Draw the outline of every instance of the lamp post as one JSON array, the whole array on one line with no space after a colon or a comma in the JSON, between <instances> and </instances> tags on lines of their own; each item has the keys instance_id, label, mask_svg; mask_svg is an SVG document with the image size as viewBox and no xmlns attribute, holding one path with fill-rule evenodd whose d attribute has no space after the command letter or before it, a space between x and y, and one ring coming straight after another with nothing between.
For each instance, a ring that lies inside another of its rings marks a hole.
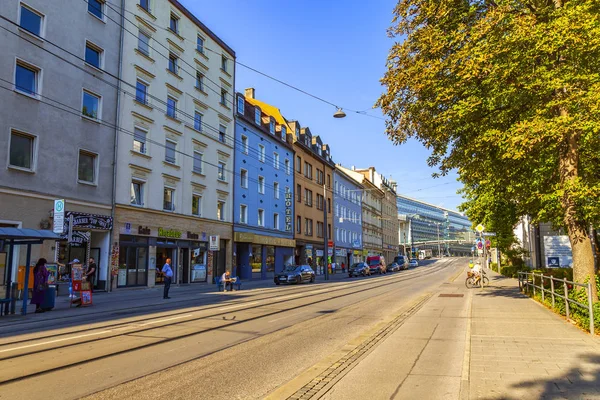
<instances>
[{"instance_id":1,"label":"lamp post","mask_svg":"<svg viewBox=\"0 0 600 400\"><path fill-rule=\"evenodd\" d=\"M324 276L325 280L329 280L328 263L328 235L327 212L327 196L326 185L325 174L323 174L323 213L324 219L323 226L324 248L323 256Z\"/></svg>"}]
</instances>

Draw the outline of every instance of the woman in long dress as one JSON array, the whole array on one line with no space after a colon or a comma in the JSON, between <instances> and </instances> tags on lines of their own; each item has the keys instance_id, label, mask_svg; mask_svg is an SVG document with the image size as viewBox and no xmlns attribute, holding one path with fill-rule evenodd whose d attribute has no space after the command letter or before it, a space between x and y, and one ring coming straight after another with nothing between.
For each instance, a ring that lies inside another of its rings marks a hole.
<instances>
[{"instance_id":1,"label":"woman in long dress","mask_svg":"<svg viewBox=\"0 0 600 400\"><path fill-rule=\"evenodd\" d=\"M31 300L31 304L35 304L36 308L35 312L38 313L45 312L41 307L44 301L45 295L47 288L47 282L49 273L46 267L47 260L44 258L40 258L36 264L33 271L34 275L34 283L33 292Z\"/></svg>"}]
</instances>

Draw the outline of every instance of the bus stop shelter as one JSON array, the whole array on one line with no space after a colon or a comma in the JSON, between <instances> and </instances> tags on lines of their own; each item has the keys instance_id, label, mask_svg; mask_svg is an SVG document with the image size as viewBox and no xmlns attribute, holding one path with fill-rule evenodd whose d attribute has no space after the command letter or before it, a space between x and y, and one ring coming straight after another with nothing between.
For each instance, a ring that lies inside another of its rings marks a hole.
<instances>
[{"instance_id":1,"label":"bus stop shelter","mask_svg":"<svg viewBox=\"0 0 600 400\"><path fill-rule=\"evenodd\" d=\"M28 291L31 259L31 246L41 244L47 240L56 241L65 240L60 235L48 230L25 229L8 227L0 227L0 250L8 245L8 253L6 269L7 278L6 281L6 292L5 299L11 298L12 275L12 270L15 246L27 246L24 282L22 315L25 316L27 312ZM8 314L9 308L9 303L2 304L5 309L5 313ZM13 292L12 296L16 295Z\"/></svg>"}]
</instances>

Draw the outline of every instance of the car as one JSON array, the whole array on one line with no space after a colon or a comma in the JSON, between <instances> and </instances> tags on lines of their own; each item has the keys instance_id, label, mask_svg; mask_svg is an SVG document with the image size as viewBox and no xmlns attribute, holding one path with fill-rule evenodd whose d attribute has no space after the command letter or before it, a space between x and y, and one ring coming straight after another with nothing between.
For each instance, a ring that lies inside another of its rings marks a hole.
<instances>
[{"instance_id":1,"label":"car","mask_svg":"<svg viewBox=\"0 0 600 400\"><path fill-rule=\"evenodd\" d=\"M361 262L360 263L356 263L350 266L348 270L348 273L350 278L354 276L368 276L371 274L369 266L365 263Z\"/></svg>"},{"instance_id":2,"label":"car","mask_svg":"<svg viewBox=\"0 0 600 400\"><path fill-rule=\"evenodd\" d=\"M394 262L398 264L399 264L401 270L405 270L409 268L409 263L407 257L403 256L404 255L399 255L394 258Z\"/></svg>"},{"instance_id":3,"label":"car","mask_svg":"<svg viewBox=\"0 0 600 400\"><path fill-rule=\"evenodd\" d=\"M303 265L299 266L289 265L291 266L286 266L282 272L276 274L274 278L274 282L276 285L285 284L292 284L294 283L299 284L304 282L308 282L313 283L315 280L315 273L311 267L307 265Z\"/></svg>"},{"instance_id":4,"label":"car","mask_svg":"<svg viewBox=\"0 0 600 400\"><path fill-rule=\"evenodd\" d=\"M367 257L367 262L366 262L370 269L370 273L373 274L383 274L387 272L385 260L386 259L382 256L371 256Z\"/></svg>"},{"instance_id":5,"label":"car","mask_svg":"<svg viewBox=\"0 0 600 400\"><path fill-rule=\"evenodd\" d=\"M419 265L418 260L414 258L412 260L411 258L409 265L411 268L418 267Z\"/></svg>"},{"instance_id":6,"label":"car","mask_svg":"<svg viewBox=\"0 0 600 400\"><path fill-rule=\"evenodd\" d=\"M390 272L400 271L403 268L396 262L394 262L387 266L387 271Z\"/></svg>"}]
</instances>

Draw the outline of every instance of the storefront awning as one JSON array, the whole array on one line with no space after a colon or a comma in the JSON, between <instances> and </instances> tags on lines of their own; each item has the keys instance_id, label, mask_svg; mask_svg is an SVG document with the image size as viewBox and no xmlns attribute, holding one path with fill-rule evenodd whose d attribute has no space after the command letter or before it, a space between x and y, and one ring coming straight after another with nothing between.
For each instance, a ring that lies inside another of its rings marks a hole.
<instances>
[{"instance_id":1,"label":"storefront awning","mask_svg":"<svg viewBox=\"0 0 600 400\"><path fill-rule=\"evenodd\" d=\"M39 230L22 228L4 227L0 227L0 240L11 241L15 244L31 242L41 242L47 240L53 240L57 241L64 240L61 236L49 230Z\"/></svg>"}]
</instances>

